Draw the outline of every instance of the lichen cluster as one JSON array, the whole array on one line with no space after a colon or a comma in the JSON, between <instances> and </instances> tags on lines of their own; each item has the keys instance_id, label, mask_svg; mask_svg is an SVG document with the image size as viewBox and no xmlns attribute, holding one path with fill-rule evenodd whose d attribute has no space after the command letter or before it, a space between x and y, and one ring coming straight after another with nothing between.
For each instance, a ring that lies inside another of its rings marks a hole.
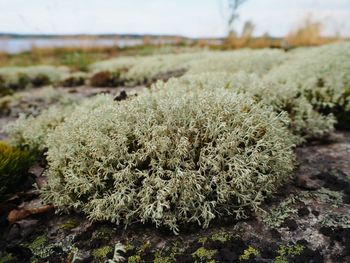
<instances>
[{"instance_id":1,"label":"lichen cluster","mask_svg":"<svg viewBox=\"0 0 350 263\"><path fill-rule=\"evenodd\" d=\"M69 70L65 67L58 67L42 65L43 66L18 67L6 67L0 68L0 76L3 80L1 85L3 89L8 88L12 90L20 90L24 89L28 87L33 87L44 86L49 84L56 83L61 80L62 77L68 74Z\"/></svg>"},{"instance_id":2,"label":"lichen cluster","mask_svg":"<svg viewBox=\"0 0 350 263\"><path fill-rule=\"evenodd\" d=\"M145 94L131 101L117 103L106 97L98 97L99 102L104 98L104 102L92 110L88 104L81 107L69 117L49 135L47 142L49 168L46 174L48 178L48 186L42 195L45 200L61 208L77 208L85 212L92 220L109 220L118 224L127 224L134 221L152 222L159 226L164 224L176 232L180 223L195 222L205 227L217 216L233 214L237 218L243 218L247 210L255 210L266 195L271 193L283 182L287 179L292 168L293 155L292 151L293 143L285 124L288 120L284 114L278 115L265 106L247 97L229 91L217 93L209 91L191 92L182 97L183 91L180 86L178 90L164 89L153 94Z\"/></svg>"},{"instance_id":3,"label":"lichen cluster","mask_svg":"<svg viewBox=\"0 0 350 263\"><path fill-rule=\"evenodd\" d=\"M53 105L69 105L73 103L79 99L68 93L50 86L33 91L33 90L20 91L13 94L9 94L0 98L0 117L10 117L17 118L20 114L37 116L44 110L48 108Z\"/></svg>"},{"instance_id":4,"label":"lichen cluster","mask_svg":"<svg viewBox=\"0 0 350 263\"><path fill-rule=\"evenodd\" d=\"M195 90L203 91L208 90L212 90L218 93L226 91L231 91L236 93L240 93L253 98L256 102L263 103L271 107L277 113L286 112L290 120L288 126L292 133L298 137L298 142L301 143L306 140L315 139L319 139L325 136L331 132L336 121L333 115L323 115L319 113L305 97L301 97L298 91L284 87L279 87L274 83L263 79L257 75L241 72L236 74L222 73L206 73L191 75L187 75L178 79L172 79L165 83L159 82L153 87L156 89L176 89L180 86L187 92Z\"/></svg>"},{"instance_id":5,"label":"lichen cluster","mask_svg":"<svg viewBox=\"0 0 350 263\"><path fill-rule=\"evenodd\" d=\"M151 222L158 226L166 226L177 233L183 224L194 223L207 227L213 219L229 215L238 219L243 218L251 211L256 211L262 201L288 179L293 168L293 146L314 139L322 139L332 131L336 122L343 123L344 117L349 110L349 44L345 43L287 53L269 50L257 51L210 52L123 58L92 65L89 72L95 74L89 79L100 85L135 84L149 83L161 78L166 79L163 74L188 71L183 77L157 82L149 91L129 100L116 102L106 95L87 100L75 106L50 108L37 117L22 117L10 129L13 143L42 153L47 150L48 169L45 174L48 178L48 185L42 191L42 199L62 210L76 209L85 213L91 220L106 220L125 225L135 222ZM276 217L265 220L269 225L280 225L287 216L296 211L287 211L282 207L274 212Z\"/></svg>"}]
</instances>

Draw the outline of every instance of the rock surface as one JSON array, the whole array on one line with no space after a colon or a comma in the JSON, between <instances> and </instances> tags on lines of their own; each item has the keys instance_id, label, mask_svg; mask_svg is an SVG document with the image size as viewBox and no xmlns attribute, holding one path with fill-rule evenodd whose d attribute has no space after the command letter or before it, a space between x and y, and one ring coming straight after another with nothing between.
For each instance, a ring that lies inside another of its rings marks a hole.
<instances>
[{"instance_id":1,"label":"rock surface","mask_svg":"<svg viewBox=\"0 0 350 263\"><path fill-rule=\"evenodd\" d=\"M263 204L260 212L244 221L237 222L231 218L224 218L212 223L210 227L204 230L192 225L182 229L178 237L166 229L157 229L152 225L133 224L126 229L106 222L91 222L79 214L59 215L51 211L43 214L31 215L12 224L3 219L0 231L0 262L106 262L114 257L114 262L118 262L116 255L124 258L126 262L316 262L350 262L350 133L337 132L338 141L325 144L320 143L301 147L296 150L298 167L291 182ZM10 210L21 205L20 202L37 202L37 196L18 196L15 203L3 204L0 208L1 218L5 217Z\"/></svg>"}]
</instances>

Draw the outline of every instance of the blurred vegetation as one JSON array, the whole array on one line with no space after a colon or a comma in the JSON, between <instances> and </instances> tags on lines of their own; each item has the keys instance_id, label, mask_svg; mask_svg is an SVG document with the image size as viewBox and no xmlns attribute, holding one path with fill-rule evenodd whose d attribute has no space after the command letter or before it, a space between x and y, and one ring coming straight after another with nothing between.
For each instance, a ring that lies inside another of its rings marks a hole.
<instances>
[{"instance_id":1,"label":"blurred vegetation","mask_svg":"<svg viewBox=\"0 0 350 263\"><path fill-rule=\"evenodd\" d=\"M97 61L122 56L140 56L170 53L178 53L190 49L200 49L204 48L217 50L245 48L277 48L288 49L303 46L315 46L330 43L339 40L340 36L337 34L331 37L326 37L322 36L322 31L325 26L323 22L315 21L311 16L305 18L297 28L293 30L284 38L276 38L269 35L268 32L258 37L254 36L255 25L250 20L245 23L241 32L234 30L230 30L227 37L214 39L213 38L201 39L188 39L179 37L168 44L155 44L152 38L146 36L142 45L122 47L85 46L79 47L74 46L70 47L50 47L43 48L33 47L31 50L15 54L0 53L0 67L7 66L28 66L44 64L49 65L63 65L67 66L74 71L87 71L90 64Z\"/></svg>"},{"instance_id":2,"label":"blurred vegetation","mask_svg":"<svg viewBox=\"0 0 350 263\"><path fill-rule=\"evenodd\" d=\"M16 191L20 183L24 178L29 168L34 162L34 158L26 151L20 150L14 148L2 141L0 141L0 201L6 199L10 193L12 193Z\"/></svg>"},{"instance_id":3,"label":"blurred vegetation","mask_svg":"<svg viewBox=\"0 0 350 263\"><path fill-rule=\"evenodd\" d=\"M41 48L33 47L31 50L15 54L1 53L0 51L0 67L7 66L28 66L44 64L49 65L64 65L69 67L75 71L86 71L89 64L97 61L120 56L131 56L138 55L142 56L147 55L170 53L177 53L183 51L183 49L192 48L200 48L193 44L187 45L184 43L180 42L175 44L165 44L159 45L151 44L147 44L135 46L123 47L103 47L99 46L93 47L63 47Z\"/></svg>"}]
</instances>

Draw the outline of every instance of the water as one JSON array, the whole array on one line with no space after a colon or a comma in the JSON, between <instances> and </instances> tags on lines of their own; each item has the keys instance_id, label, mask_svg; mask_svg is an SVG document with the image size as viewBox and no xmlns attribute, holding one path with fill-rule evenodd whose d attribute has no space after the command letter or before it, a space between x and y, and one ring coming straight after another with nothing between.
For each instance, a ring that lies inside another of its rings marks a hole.
<instances>
[{"instance_id":1,"label":"water","mask_svg":"<svg viewBox=\"0 0 350 263\"><path fill-rule=\"evenodd\" d=\"M38 48L57 47L89 47L93 46L114 47L112 46L118 47L133 46L143 44L143 39L139 39L107 38L86 38L88 39L80 38L0 38L0 52L4 52L12 54L30 50L34 47ZM162 42L160 41L156 41L157 43Z\"/></svg>"}]
</instances>

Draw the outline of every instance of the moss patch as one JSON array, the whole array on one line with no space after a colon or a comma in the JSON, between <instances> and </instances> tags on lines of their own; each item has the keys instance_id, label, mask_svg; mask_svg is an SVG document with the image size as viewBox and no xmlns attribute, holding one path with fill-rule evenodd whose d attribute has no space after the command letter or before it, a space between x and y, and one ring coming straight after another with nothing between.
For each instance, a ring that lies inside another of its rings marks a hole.
<instances>
[{"instance_id":1,"label":"moss patch","mask_svg":"<svg viewBox=\"0 0 350 263\"><path fill-rule=\"evenodd\" d=\"M93 257L97 260L99 261L102 260L106 259L108 254L111 254L109 253L113 252L113 247L109 246L105 246L94 250L92 253Z\"/></svg>"},{"instance_id":2,"label":"moss patch","mask_svg":"<svg viewBox=\"0 0 350 263\"><path fill-rule=\"evenodd\" d=\"M192 252L192 256L196 261L197 262L216 262L213 259L213 258L217 252L217 250L208 250L203 247L200 248L198 248L193 254Z\"/></svg>"}]
</instances>

